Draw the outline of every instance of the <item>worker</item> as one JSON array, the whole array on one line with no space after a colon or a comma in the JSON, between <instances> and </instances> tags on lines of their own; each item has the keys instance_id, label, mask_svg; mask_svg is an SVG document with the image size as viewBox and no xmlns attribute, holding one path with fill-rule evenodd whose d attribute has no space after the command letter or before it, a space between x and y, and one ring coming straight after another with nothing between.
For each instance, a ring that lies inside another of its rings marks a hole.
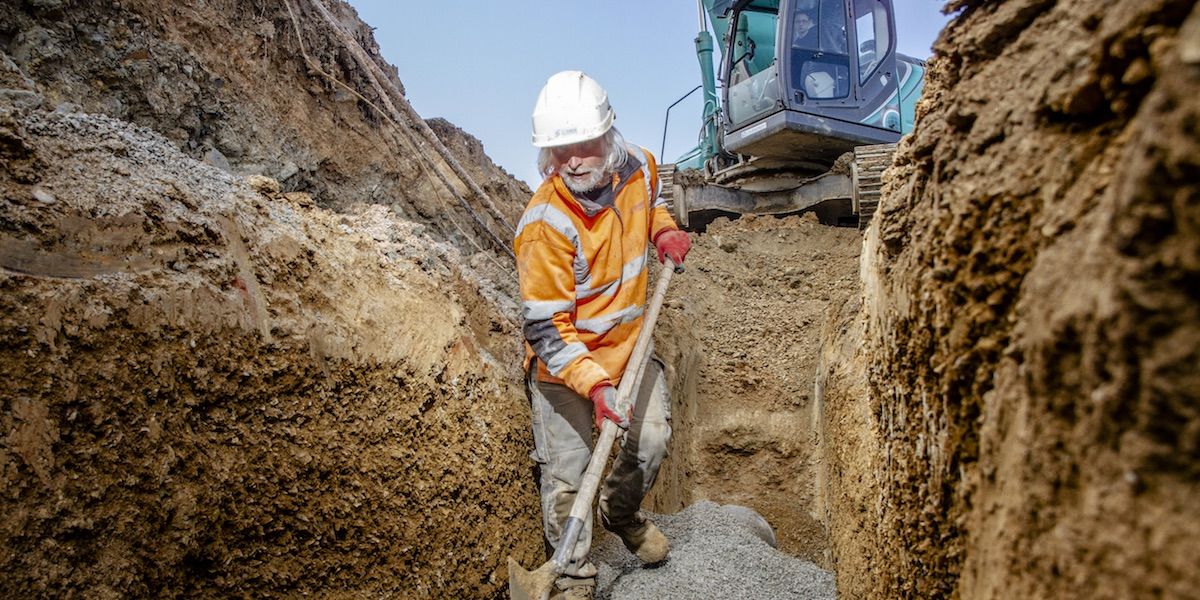
<instances>
[{"instance_id":1,"label":"worker","mask_svg":"<svg viewBox=\"0 0 1200 600\"><path fill-rule=\"evenodd\" d=\"M798 11L794 14L793 21L793 47L802 48L810 50L818 50L818 34L811 13L804 11Z\"/></svg>"},{"instance_id":2,"label":"worker","mask_svg":"<svg viewBox=\"0 0 1200 600\"><path fill-rule=\"evenodd\" d=\"M549 552L556 548L592 452L592 427L607 418L623 429L618 455L598 494L601 520L645 564L666 560L670 543L639 507L654 482L670 436L670 403L662 364L655 358L648 362L632 408L624 414L618 414L616 386L623 376L632 376L638 366L627 364L642 326L648 279L646 255L650 242L655 245L660 263L666 255L681 266L690 247L690 237L677 227L660 196L656 162L648 150L627 144L613 124L614 114L605 91L594 79L579 71L563 71L550 77L538 96L532 118L532 136L543 181L532 196L517 227L514 248L517 259L526 354L526 387L531 407L534 448L532 453L540 491L544 533ZM590 511L564 574L556 582L556 598L592 598L597 568L588 560L593 522Z\"/></svg>"}]
</instances>

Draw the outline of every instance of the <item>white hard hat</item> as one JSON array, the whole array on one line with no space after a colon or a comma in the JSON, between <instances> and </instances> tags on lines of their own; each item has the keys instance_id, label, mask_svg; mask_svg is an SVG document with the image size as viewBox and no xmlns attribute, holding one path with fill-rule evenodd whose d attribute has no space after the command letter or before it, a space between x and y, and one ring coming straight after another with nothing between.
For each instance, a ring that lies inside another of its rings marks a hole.
<instances>
[{"instance_id":1,"label":"white hard hat","mask_svg":"<svg viewBox=\"0 0 1200 600\"><path fill-rule=\"evenodd\" d=\"M609 104L606 92L595 80L580 71L562 71L550 77L539 94L532 116L532 144L537 147L559 146L585 141L599 137L611 128L615 115Z\"/></svg>"}]
</instances>

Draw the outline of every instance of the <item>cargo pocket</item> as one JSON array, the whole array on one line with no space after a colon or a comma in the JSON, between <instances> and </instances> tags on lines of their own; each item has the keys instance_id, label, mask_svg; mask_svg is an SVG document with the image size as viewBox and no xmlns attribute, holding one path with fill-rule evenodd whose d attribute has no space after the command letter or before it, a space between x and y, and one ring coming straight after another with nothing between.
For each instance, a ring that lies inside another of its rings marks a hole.
<instances>
[{"instance_id":1,"label":"cargo pocket","mask_svg":"<svg viewBox=\"0 0 1200 600\"><path fill-rule=\"evenodd\" d=\"M671 421L672 414L671 399L665 373L665 363L655 355L652 355L650 359L658 365L658 371L656 379L653 384L652 400L659 402L665 419L668 423Z\"/></svg>"}]
</instances>

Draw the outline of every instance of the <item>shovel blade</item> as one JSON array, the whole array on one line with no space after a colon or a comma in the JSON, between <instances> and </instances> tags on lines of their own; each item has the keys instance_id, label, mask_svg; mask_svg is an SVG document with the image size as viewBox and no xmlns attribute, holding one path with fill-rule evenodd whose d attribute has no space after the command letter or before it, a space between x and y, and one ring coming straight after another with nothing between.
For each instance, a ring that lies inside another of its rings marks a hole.
<instances>
[{"instance_id":1,"label":"shovel blade","mask_svg":"<svg viewBox=\"0 0 1200 600\"><path fill-rule=\"evenodd\" d=\"M553 570L553 563L548 561L536 570L526 571L510 556L508 562L510 599L515 600L547 600L557 577Z\"/></svg>"}]
</instances>

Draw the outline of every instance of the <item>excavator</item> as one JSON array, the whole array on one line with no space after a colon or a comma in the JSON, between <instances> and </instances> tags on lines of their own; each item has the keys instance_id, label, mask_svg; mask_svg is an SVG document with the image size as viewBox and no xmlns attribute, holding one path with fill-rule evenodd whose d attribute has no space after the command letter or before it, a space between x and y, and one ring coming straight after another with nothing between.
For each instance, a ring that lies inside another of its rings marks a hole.
<instances>
[{"instance_id":1,"label":"excavator","mask_svg":"<svg viewBox=\"0 0 1200 600\"><path fill-rule=\"evenodd\" d=\"M924 86L925 62L897 52L894 6L891 0L697 0L700 31L695 40L700 65L704 98L703 123L696 148L661 169L664 194L681 226L696 229L719 214L781 214L812 210L826 223L865 227L878 205L881 175L891 162L897 140L912 129L915 104ZM713 37L707 23L721 42L720 96L713 65Z\"/></svg>"}]
</instances>

